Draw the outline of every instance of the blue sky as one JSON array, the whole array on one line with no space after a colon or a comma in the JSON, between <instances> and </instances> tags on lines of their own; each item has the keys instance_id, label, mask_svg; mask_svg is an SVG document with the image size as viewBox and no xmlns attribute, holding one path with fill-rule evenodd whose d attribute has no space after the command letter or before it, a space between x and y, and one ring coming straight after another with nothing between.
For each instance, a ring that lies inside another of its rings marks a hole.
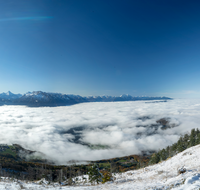
<instances>
[{"instance_id":1,"label":"blue sky","mask_svg":"<svg viewBox=\"0 0 200 190\"><path fill-rule=\"evenodd\" d=\"M200 98L200 1L196 0L150 0L84 0L6 0L0 0L0 92L11 91L15 93L24 93L28 91L39 90L50 92L57 92L84 95L111 95L130 94L134 96L166 96L178 98Z\"/></svg>"}]
</instances>

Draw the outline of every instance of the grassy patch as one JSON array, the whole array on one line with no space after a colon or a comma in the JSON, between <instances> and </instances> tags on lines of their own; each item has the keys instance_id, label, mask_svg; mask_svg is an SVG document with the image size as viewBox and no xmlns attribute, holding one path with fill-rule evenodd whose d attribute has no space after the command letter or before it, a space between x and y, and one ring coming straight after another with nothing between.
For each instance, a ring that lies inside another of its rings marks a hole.
<instances>
[{"instance_id":1,"label":"grassy patch","mask_svg":"<svg viewBox=\"0 0 200 190\"><path fill-rule=\"evenodd\" d=\"M108 162L104 163L100 163L99 166L101 168L110 168L110 163Z\"/></svg>"},{"instance_id":2,"label":"grassy patch","mask_svg":"<svg viewBox=\"0 0 200 190\"><path fill-rule=\"evenodd\" d=\"M15 157L17 156L16 153L17 152L14 152L9 148L7 149L2 152L0 152L0 154L5 155L5 154L9 154Z\"/></svg>"},{"instance_id":3,"label":"grassy patch","mask_svg":"<svg viewBox=\"0 0 200 190\"><path fill-rule=\"evenodd\" d=\"M117 162L124 163L122 162L127 162L127 160L124 160L122 159Z\"/></svg>"}]
</instances>

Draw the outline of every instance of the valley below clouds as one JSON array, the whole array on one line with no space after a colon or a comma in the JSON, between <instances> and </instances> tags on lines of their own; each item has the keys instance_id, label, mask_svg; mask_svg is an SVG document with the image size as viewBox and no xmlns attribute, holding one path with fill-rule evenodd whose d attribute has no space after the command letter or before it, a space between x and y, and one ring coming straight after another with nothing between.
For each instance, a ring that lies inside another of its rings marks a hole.
<instances>
[{"instance_id":1,"label":"valley below clouds","mask_svg":"<svg viewBox=\"0 0 200 190\"><path fill-rule=\"evenodd\" d=\"M21 106L0 106L0 144L18 144L27 149L43 153L45 158L58 164L67 164L68 161L73 160L85 161L105 159L142 153L144 151L153 151L161 149L176 142L182 134L189 133L192 128L198 128L200 125L200 100L177 99L164 102L160 101L138 101L116 102L107 102L85 103L70 106L54 107L42 107L36 108ZM164 120L164 125L161 121Z\"/></svg>"}]
</instances>

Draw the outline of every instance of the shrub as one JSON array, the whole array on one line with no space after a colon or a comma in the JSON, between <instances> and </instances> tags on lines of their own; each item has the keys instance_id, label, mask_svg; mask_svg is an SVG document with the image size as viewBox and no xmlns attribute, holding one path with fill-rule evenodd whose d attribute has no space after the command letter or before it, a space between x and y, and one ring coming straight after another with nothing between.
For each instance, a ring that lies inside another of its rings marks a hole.
<instances>
[{"instance_id":1,"label":"shrub","mask_svg":"<svg viewBox=\"0 0 200 190\"><path fill-rule=\"evenodd\" d=\"M112 175L113 174L109 172L105 170L106 171L102 171L103 176L102 181L102 183L104 183L108 181L113 181Z\"/></svg>"},{"instance_id":2,"label":"shrub","mask_svg":"<svg viewBox=\"0 0 200 190\"><path fill-rule=\"evenodd\" d=\"M183 168L178 169L178 174L181 174L186 172L186 168L182 167Z\"/></svg>"}]
</instances>

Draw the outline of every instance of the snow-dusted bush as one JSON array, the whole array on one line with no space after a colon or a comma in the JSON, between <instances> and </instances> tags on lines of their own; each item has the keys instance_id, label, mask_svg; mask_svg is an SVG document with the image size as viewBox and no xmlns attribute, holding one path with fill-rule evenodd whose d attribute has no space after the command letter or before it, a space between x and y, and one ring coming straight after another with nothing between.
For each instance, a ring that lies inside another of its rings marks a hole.
<instances>
[{"instance_id":1,"label":"snow-dusted bush","mask_svg":"<svg viewBox=\"0 0 200 190\"><path fill-rule=\"evenodd\" d=\"M185 166L181 167L182 168L178 169L178 174L181 174L186 172L186 168L183 167Z\"/></svg>"}]
</instances>

